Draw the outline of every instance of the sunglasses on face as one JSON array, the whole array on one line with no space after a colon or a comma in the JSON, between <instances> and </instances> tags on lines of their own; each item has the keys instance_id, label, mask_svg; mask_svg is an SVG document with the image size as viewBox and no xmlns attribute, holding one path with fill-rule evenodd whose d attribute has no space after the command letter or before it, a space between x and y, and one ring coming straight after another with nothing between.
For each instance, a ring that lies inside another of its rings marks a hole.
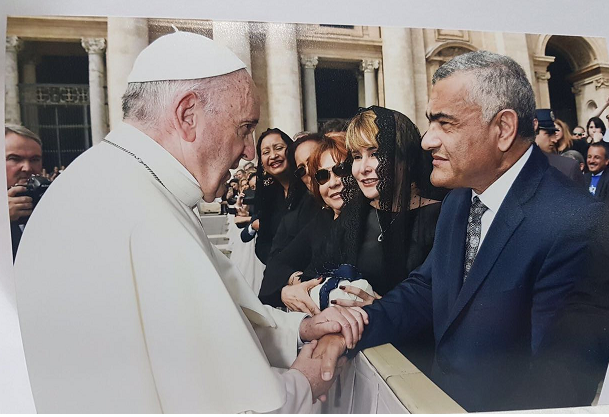
<instances>
[{"instance_id":1,"label":"sunglasses on face","mask_svg":"<svg viewBox=\"0 0 609 417\"><path fill-rule=\"evenodd\" d=\"M576 133L573 133L573 136L582 137L584 136L584 133L583 132L579 133L580 132Z\"/></svg>"},{"instance_id":2,"label":"sunglasses on face","mask_svg":"<svg viewBox=\"0 0 609 417\"><path fill-rule=\"evenodd\" d=\"M348 176L351 172L351 165L346 162L342 162L332 167L331 170L335 175L339 177L343 177ZM330 179L331 175L330 170L326 169L319 169L314 176L316 180L319 185L323 185L327 183Z\"/></svg>"},{"instance_id":3,"label":"sunglasses on face","mask_svg":"<svg viewBox=\"0 0 609 417\"><path fill-rule=\"evenodd\" d=\"M301 178L306 174L306 168L304 165L300 165L294 172L294 175L298 178L300 179Z\"/></svg>"}]
</instances>

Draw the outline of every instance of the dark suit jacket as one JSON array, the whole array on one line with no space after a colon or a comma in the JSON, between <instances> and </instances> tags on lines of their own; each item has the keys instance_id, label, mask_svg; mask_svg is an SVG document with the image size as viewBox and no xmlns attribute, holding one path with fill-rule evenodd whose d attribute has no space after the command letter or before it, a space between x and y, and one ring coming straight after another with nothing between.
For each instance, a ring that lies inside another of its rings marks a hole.
<instances>
[{"instance_id":1,"label":"dark suit jacket","mask_svg":"<svg viewBox=\"0 0 609 417\"><path fill-rule=\"evenodd\" d=\"M10 222L11 237L12 243L13 262L14 262L16 255L17 250L19 245L22 234L23 234L17 222Z\"/></svg>"},{"instance_id":2,"label":"dark suit jacket","mask_svg":"<svg viewBox=\"0 0 609 417\"><path fill-rule=\"evenodd\" d=\"M583 175L578 162L573 159L569 158L556 154L545 154L548 158L550 165L554 167L581 186L585 186Z\"/></svg>"},{"instance_id":3,"label":"dark suit jacket","mask_svg":"<svg viewBox=\"0 0 609 417\"><path fill-rule=\"evenodd\" d=\"M609 170L605 168L605 171L601 177L600 177L594 197L599 200L603 201L608 204L609 200ZM584 181L587 190L590 185L592 173L588 172L589 173L584 174Z\"/></svg>"},{"instance_id":4,"label":"dark suit jacket","mask_svg":"<svg viewBox=\"0 0 609 417\"><path fill-rule=\"evenodd\" d=\"M404 281L380 300L365 308L369 315L370 323L366 328L357 350L385 343L397 345L416 337L423 330L433 326L435 342L435 353L431 377L434 382L468 411L506 410L526 406L526 401L513 402L521 387L520 380L525 375L535 352L556 311L582 274L587 258L589 224L602 206L580 187L550 167L544 154L535 146L529 159L513 184L492 223L466 281L462 287L467 220L471 203L471 189L454 189L444 200L437 226L433 249L425 262Z\"/></svg>"}]
</instances>

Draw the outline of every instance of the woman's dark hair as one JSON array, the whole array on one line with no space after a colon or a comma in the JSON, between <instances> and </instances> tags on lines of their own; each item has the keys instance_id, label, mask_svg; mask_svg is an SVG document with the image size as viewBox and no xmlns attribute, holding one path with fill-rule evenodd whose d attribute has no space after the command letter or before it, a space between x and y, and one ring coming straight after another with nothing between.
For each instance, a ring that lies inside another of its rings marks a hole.
<instances>
[{"instance_id":1,"label":"woman's dark hair","mask_svg":"<svg viewBox=\"0 0 609 417\"><path fill-rule=\"evenodd\" d=\"M287 147L286 150L286 159L288 163L286 170L286 174L289 179L289 187L286 199L286 203L288 210L297 205L301 197L306 191L306 187L302 181L293 175L295 170L294 147L294 143L290 137L284 132L277 128L270 128L261 134L256 145L256 150L258 161L256 176L257 176L255 206L259 211L261 222L264 222L264 218L274 210L273 203L276 193L284 193L283 188L276 179L269 174L265 173L262 163L261 147L264 140L269 134L278 134Z\"/></svg>"},{"instance_id":2,"label":"woman's dark hair","mask_svg":"<svg viewBox=\"0 0 609 417\"><path fill-rule=\"evenodd\" d=\"M593 117L588 120L588 121L586 125L586 133L588 133L588 130L591 122L594 122L594 124L596 128L600 128L603 135L606 133L606 128L604 122L598 117Z\"/></svg>"}]
</instances>

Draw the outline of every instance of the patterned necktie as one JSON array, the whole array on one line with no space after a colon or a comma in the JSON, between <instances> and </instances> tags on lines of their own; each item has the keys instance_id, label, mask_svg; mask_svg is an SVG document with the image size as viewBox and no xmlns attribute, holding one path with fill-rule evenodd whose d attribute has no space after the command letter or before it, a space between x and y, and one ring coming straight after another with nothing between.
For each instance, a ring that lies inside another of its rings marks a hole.
<instances>
[{"instance_id":1,"label":"patterned necktie","mask_svg":"<svg viewBox=\"0 0 609 417\"><path fill-rule=\"evenodd\" d=\"M481 233L481 218L488 208L480 200L478 196L474 196L468 219L465 257L463 282L464 283L473 264L479 248Z\"/></svg>"}]
</instances>

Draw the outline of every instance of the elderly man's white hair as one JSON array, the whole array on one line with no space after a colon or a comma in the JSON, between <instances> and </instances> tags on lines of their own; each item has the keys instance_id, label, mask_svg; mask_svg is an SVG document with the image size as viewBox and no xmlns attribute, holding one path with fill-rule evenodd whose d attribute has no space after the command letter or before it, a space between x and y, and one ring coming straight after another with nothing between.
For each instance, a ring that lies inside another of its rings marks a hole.
<instances>
[{"instance_id":1,"label":"elderly man's white hair","mask_svg":"<svg viewBox=\"0 0 609 417\"><path fill-rule=\"evenodd\" d=\"M194 80L135 82L128 84L127 89L122 98L123 119L135 120L148 127L156 126L165 121L169 109L175 98L192 91L203 104L205 109L211 112L215 111L222 100L222 93L233 87L237 88L237 81L247 73L245 68L226 75Z\"/></svg>"}]
</instances>

